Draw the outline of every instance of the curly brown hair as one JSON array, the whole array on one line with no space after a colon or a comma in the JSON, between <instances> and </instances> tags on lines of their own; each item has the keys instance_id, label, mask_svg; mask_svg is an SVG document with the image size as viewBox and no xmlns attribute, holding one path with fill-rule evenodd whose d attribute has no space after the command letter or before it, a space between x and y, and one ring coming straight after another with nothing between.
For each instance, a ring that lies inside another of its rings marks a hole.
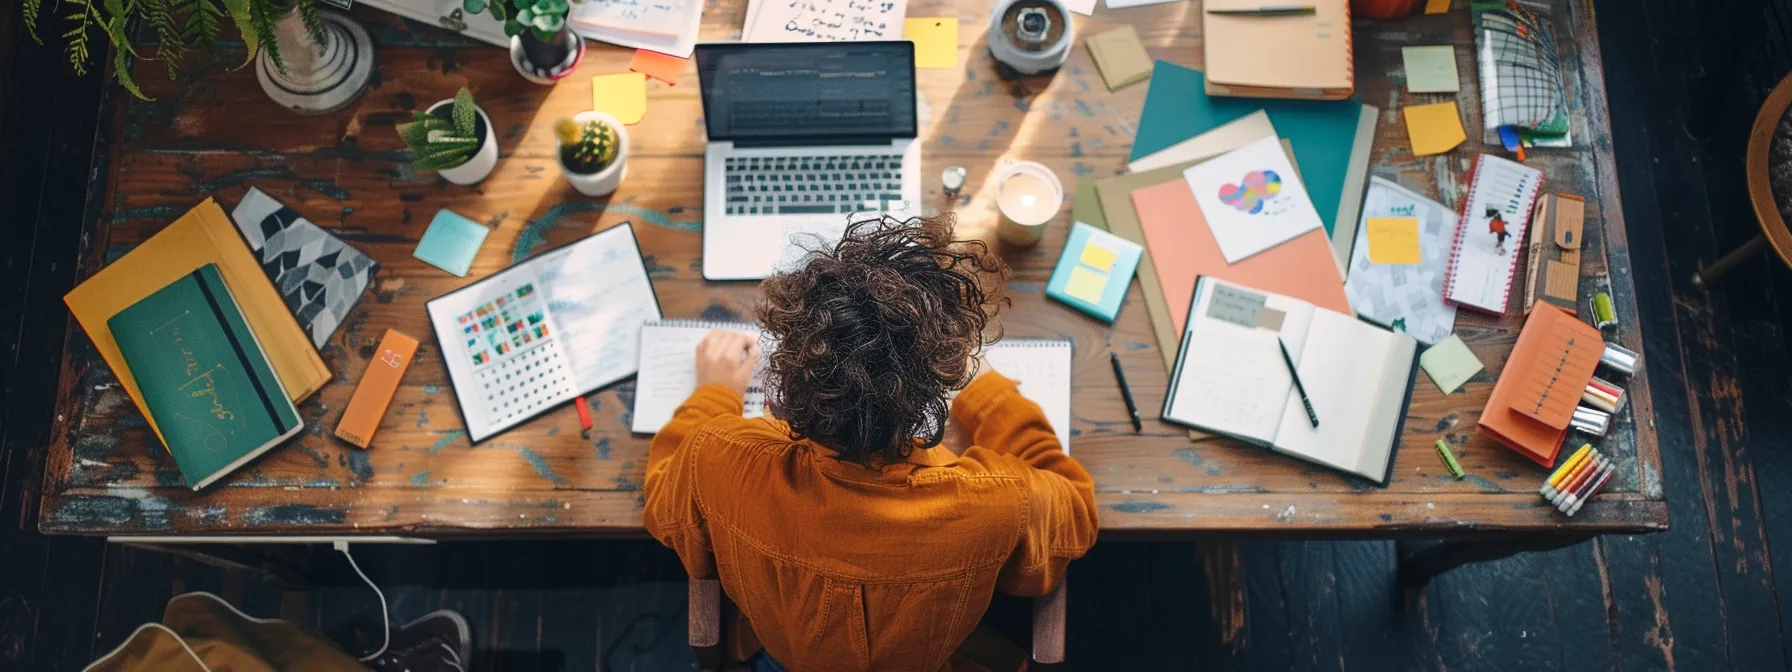
<instances>
[{"instance_id":1,"label":"curly brown hair","mask_svg":"<svg viewBox=\"0 0 1792 672\"><path fill-rule=\"evenodd\" d=\"M941 440L948 415L947 394L966 386L977 373L973 355L1000 335L985 337L985 328L1008 303L1003 286L1010 269L980 241L953 243L954 218L949 215L900 221L889 217L853 222L836 247L812 251L803 267L765 279L757 316L764 330L777 344L766 363L767 398L773 414L789 423L796 438L809 439L840 452L841 458L867 465L901 462L917 444L929 446Z\"/></svg>"}]
</instances>

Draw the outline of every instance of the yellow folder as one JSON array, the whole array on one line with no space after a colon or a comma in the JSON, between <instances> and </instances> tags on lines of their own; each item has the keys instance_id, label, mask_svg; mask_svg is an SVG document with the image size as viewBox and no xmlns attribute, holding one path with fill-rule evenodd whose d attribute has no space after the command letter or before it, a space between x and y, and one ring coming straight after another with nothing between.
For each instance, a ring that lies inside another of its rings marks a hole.
<instances>
[{"instance_id":1,"label":"yellow folder","mask_svg":"<svg viewBox=\"0 0 1792 672\"><path fill-rule=\"evenodd\" d=\"M66 304L159 437L159 428L143 402L140 392L108 326L108 320L115 314L208 262L216 265L265 351L289 397L296 403L316 392L331 377L321 358L220 206L209 198L171 224L83 282L64 297Z\"/></svg>"}]
</instances>

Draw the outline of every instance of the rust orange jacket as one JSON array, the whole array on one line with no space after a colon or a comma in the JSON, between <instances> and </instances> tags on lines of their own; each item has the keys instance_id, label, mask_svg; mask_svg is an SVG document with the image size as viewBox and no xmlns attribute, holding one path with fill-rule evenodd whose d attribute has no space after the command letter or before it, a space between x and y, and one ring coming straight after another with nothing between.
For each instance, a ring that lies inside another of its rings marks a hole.
<instances>
[{"instance_id":1,"label":"rust orange jacket","mask_svg":"<svg viewBox=\"0 0 1792 672\"><path fill-rule=\"evenodd\" d=\"M1020 395L1014 382L993 371L979 376L953 401L952 416L972 432L974 446L955 457L943 447L915 451L908 462L873 469L837 459L838 453L813 442L793 440L786 424L772 419L743 419L741 395L718 385L696 390L652 441L645 484L645 526L653 536L677 552L691 577L718 578L769 654L791 670L939 670L976 625L996 589L1020 596L1045 595L1062 579L1067 562L1084 554L1095 541L1098 524L1090 475L1064 452L1039 407Z\"/></svg>"}]
</instances>

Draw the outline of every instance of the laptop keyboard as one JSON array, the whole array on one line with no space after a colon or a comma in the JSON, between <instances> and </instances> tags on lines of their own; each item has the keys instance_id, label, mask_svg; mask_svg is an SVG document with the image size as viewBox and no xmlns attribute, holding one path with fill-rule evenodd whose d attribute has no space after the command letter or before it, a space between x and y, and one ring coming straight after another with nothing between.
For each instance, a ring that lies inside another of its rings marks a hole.
<instances>
[{"instance_id":1,"label":"laptop keyboard","mask_svg":"<svg viewBox=\"0 0 1792 672\"><path fill-rule=\"evenodd\" d=\"M902 154L893 153L886 155L789 156L779 157L725 157L726 215L824 214L886 211L892 201L901 201Z\"/></svg>"}]
</instances>

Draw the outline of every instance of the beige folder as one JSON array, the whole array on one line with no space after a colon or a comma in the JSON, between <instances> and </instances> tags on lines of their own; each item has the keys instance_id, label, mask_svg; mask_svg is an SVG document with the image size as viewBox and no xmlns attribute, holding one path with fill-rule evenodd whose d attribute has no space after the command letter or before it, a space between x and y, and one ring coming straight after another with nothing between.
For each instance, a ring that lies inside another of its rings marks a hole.
<instances>
[{"instance_id":1,"label":"beige folder","mask_svg":"<svg viewBox=\"0 0 1792 672\"><path fill-rule=\"evenodd\" d=\"M1203 34L1206 68L1206 86L1208 95L1329 99L1347 99L1354 91L1354 71L1349 0L1299 0L1313 4L1317 12L1307 15L1204 14ZM1260 7L1290 4L1284 0L1207 0L1205 10L1247 10Z\"/></svg>"}]
</instances>

